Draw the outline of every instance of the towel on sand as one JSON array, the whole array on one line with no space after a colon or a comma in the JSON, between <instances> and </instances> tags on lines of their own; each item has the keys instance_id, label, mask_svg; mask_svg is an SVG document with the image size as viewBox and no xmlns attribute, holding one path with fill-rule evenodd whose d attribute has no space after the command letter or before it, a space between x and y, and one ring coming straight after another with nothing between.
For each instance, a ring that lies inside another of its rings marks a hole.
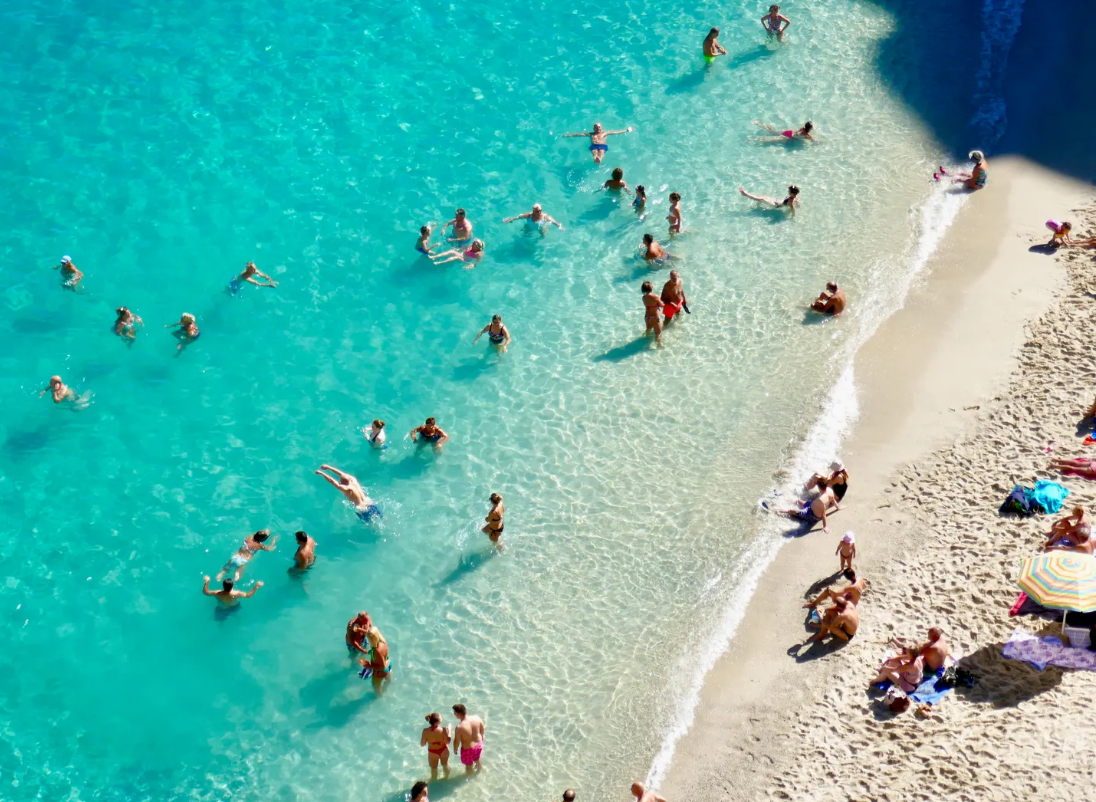
<instances>
[{"instance_id":1,"label":"towel on sand","mask_svg":"<svg viewBox=\"0 0 1096 802\"><path fill-rule=\"evenodd\" d=\"M1006 658L1027 662L1041 671L1048 665L1064 668L1092 671L1096 671L1096 653L1086 649L1079 649L1065 646L1057 636L1047 636L1042 639L1018 629L1012 634L1002 650L1002 655Z\"/></svg>"}]
</instances>

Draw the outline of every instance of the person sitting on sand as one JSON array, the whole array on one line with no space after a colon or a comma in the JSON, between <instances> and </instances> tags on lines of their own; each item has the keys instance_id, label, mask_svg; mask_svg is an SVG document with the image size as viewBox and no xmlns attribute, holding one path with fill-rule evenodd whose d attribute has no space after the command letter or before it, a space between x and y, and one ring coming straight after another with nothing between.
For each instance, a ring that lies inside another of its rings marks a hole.
<instances>
[{"instance_id":1,"label":"person sitting on sand","mask_svg":"<svg viewBox=\"0 0 1096 802\"><path fill-rule=\"evenodd\" d=\"M833 488L827 486L822 488L819 494L810 501L801 501L797 507L784 510L776 510L776 514L799 520L811 526L820 520L824 532L829 533L827 517L831 507L836 511L841 510Z\"/></svg>"},{"instance_id":2,"label":"person sitting on sand","mask_svg":"<svg viewBox=\"0 0 1096 802\"><path fill-rule=\"evenodd\" d=\"M943 630L938 627L933 627L928 630L928 641L911 647L899 639L892 639L892 643L900 649L904 649L911 653L922 656L926 667L933 673L940 671L947 663L951 655L949 647L944 637Z\"/></svg>"},{"instance_id":3,"label":"person sitting on sand","mask_svg":"<svg viewBox=\"0 0 1096 802\"><path fill-rule=\"evenodd\" d=\"M850 531L846 532L838 546L834 554L840 557L840 566L839 570L843 573L854 571L853 562L856 555L855 538L854 532Z\"/></svg>"},{"instance_id":4,"label":"person sitting on sand","mask_svg":"<svg viewBox=\"0 0 1096 802\"><path fill-rule=\"evenodd\" d=\"M482 257L485 247L484 242L479 239L474 239L467 249L456 248L447 250L436 254L428 254L435 264L444 264L457 261L464 262L466 269L472 269L478 264Z\"/></svg>"},{"instance_id":5,"label":"person sitting on sand","mask_svg":"<svg viewBox=\"0 0 1096 802\"><path fill-rule=\"evenodd\" d=\"M549 215L543 212L541 204L534 204L531 211L507 218L502 221L505 223L510 223L520 219L525 219L527 228L536 229L542 234L546 233L547 229L549 225L554 225L562 231L564 227L557 221Z\"/></svg>"},{"instance_id":6,"label":"person sitting on sand","mask_svg":"<svg viewBox=\"0 0 1096 802\"><path fill-rule=\"evenodd\" d=\"M829 620L823 619L819 632L809 638L808 641L821 642L827 637L833 637L843 641L847 641L854 637L858 629L859 618L856 606L843 597L839 597L834 600L835 614Z\"/></svg>"},{"instance_id":7,"label":"person sitting on sand","mask_svg":"<svg viewBox=\"0 0 1096 802\"><path fill-rule=\"evenodd\" d=\"M739 190L740 194L752 200L769 205L777 209L788 209L794 217L800 191L796 185L790 185L788 188L788 195L781 201L768 197L755 195L748 192L740 185Z\"/></svg>"},{"instance_id":8,"label":"person sitting on sand","mask_svg":"<svg viewBox=\"0 0 1096 802\"><path fill-rule=\"evenodd\" d=\"M813 311L823 314L829 314L835 317L840 316L846 308L847 302L845 292L834 282L827 282L826 288L810 306Z\"/></svg>"},{"instance_id":9,"label":"person sitting on sand","mask_svg":"<svg viewBox=\"0 0 1096 802\"><path fill-rule=\"evenodd\" d=\"M828 599L835 600L840 597L857 606L868 586L868 581L862 577L858 577L853 570L844 575L850 580L851 584L840 590L828 588L811 601L804 604L803 608L815 608Z\"/></svg>"},{"instance_id":10,"label":"person sitting on sand","mask_svg":"<svg viewBox=\"0 0 1096 802\"><path fill-rule=\"evenodd\" d=\"M437 425L435 417L428 417L423 424L412 429L409 436L412 442L433 442L436 450L440 450L444 443L448 441L449 435Z\"/></svg>"},{"instance_id":11,"label":"person sitting on sand","mask_svg":"<svg viewBox=\"0 0 1096 802\"><path fill-rule=\"evenodd\" d=\"M790 19L780 14L780 6L775 4L770 6L768 13L761 18L762 23L766 31L770 37L775 35L780 42L783 42L785 33L790 24Z\"/></svg>"},{"instance_id":12,"label":"person sitting on sand","mask_svg":"<svg viewBox=\"0 0 1096 802\"><path fill-rule=\"evenodd\" d=\"M1053 249L1074 244L1070 237L1073 225L1069 222L1058 222L1054 220L1047 220L1046 227L1052 231L1052 239L1048 242L1046 247Z\"/></svg>"},{"instance_id":13,"label":"person sitting on sand","mask_svg":"<svg viewBox=\"0 0 1096 802\"><path fill-rule=\"evenodd\" d=\"M1077 527L1052 533L1044 547L1044 551L1058 550L1092 554L1094 545L1091 536L1091 527L1085 522Z\"/></svg>"},{"instance_id":14,"label":"person sitting on sand","mask_svg":"<svg viewBox=\"0 0 1096 802\"><path fill-rule=\"evenodd\" d=\"M982 151L978 150L973 150L968 154L968 158L975 164L970 173L958 173L956 179L956 183L962 183L968 190L977 190L985 187L988 176L985 157Z\"/></svg>"},{"instance_id":15,"label":"person sitting on sand","mask_svg":"<svg viewBox=\"0 0 1096 802\"><path fill-rule=\"evenodd\" d=\"M775 136L769 137L760 137L755 141L766 142L790 142L798 140L803 141L817 141L813 135L814 125L812 121L808 120L798 129L783 129L777 126L752 120L752 124L764 129Z\"/></svg>"},{"instance_id":16,"label":"person sitting on sand","mask_svg":"<svg viewBox=\"0 0 1096 802\"><path fill-rule=\"evenodd\" d=\"M1050 470L1058 471L1065 475L1072 475L1091 480L1096 480L1096 460L1084 458L1069 458L1071 459L1053 458L1050 464Z\"/></svg>"},{"instance_id":17,"label":"person sitting on sand","mask_svg":"<svg viewBox=\"0 0 1096 802\"><path fill-rule=\"evenodd\" d=\"M614 191L622 191L631 194L631 190L629 189L627 184L623 179L624 174L622 168L617 167L612 170L611 174L611 178L605 181L602 187L603 190Z\"/></svg>"},{"instance_id":18,"label":"person sitting on sand","mask_svg":"<svg viewBox=\"0 0 1096 802\"><path fill-rule=\"evenodd\" d=\"M717 41L720 31L718 27L712 27L704 40L702 46L704 61L709 64L713 63L718 56L727 55L727 52Z\"/></svg>"},{"instance_id":19,"label":"person sitting on sand","mask_svg":"<svg viewBox=\"0 0 1096 802\"><path fill-rule=\"evenodd\" d=\"M888 681L907 693L912 693L920 684L924 677L926 660L917 647L905 649L898 654L884 661L876 675L868 685L872 686Z\"/></svg>"},{"instance_id":20,"label":"person sitting on sand","mask_svg":"<svg viewBox=\"0 0 1096 802\"><path fill-rule=\"evenodd\" d=\"M829 467L829 472L824 474L816 473L810 478L804 487L804 492L809 492L816 488L828 487L832 488L836 497L839 502L843 500L848 488L848 473L841 460L834 460Z\"/></svg>"},{"instance_id":21,"label":"person sitting on sand","mask_svg":"<svg viewBox=\"0 0 1096 802\"><path fill-rule=\"evenodd\" d=\"M576 137L589 137L591 142L589 149L595 163L600 164L608 151L606 140L607 136L624 134L635 131L633 127L615 131L605 131L599 122L594 122L593 130L588 132L564 134L560 136L565 138Z\"/></svg>"}]
</instances>

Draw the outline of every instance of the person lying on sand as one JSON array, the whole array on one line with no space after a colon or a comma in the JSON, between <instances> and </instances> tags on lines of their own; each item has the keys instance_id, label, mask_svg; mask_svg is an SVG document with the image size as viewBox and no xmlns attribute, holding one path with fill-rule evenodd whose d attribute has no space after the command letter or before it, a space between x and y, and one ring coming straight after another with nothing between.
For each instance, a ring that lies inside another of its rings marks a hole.
<instances>
[{"instance_id":1,"label":"person lying on sand","mask_svg":"<svg viewBox=\"0 0 1096 802\"><path fill-rule=\"evenodd\" d=\"M859 577L853 572L849 572L845 575L850 579L851 584L840 590L836 590L832 587L828 588L811 601L804 604L803 608L815 608L828 599L844 598L857 606L863 594L867 590L868 582L865 578Z\"/></svg>"},{"instance_id":2,"label":"person lying on sand","mask_svg":"<svg viewBox=\"0 0 1096 802\"><path fill-rule=\"evenodd\" d=\"M1058 471L1065 475L1072 475L1091 480L1096 480L1096 460L1081 458L1072 458L1068 459L1054 458L1050 464L1050 470Z\"/></svg>"},{"instance_id":3,"label":"person lying on sand","mask_svg":"<svg viewBox=\"0 0 1096 802\"><path fill-rule=\"evenodd\" d=\"M820 642L831 636L843 641L847 641L854 637L857 631L859 623L859 618L856 606L843 597L835 598L834 614L831 619L824 616L819 632L809 638L809 642Z\"/></svg>"},{"instance_id":4,"label":"person lying on sand","mask_svg":"<svg viewBox=\"0 0 1096 802\"><path fill-rule=\"evenodd\" d=\"M799 520L810 525L820 521L824 532L829 533L827 515L831 508L835 511L841 510L834 489L827 485L813 500L800 502L796 508L774 511L776 514Z\"/></svg>"},{"instance_id":5,"label":"person lying on sand","mask_svg":"<svg viewBox=\"0 0 1096 802\"><path fill-rule=\"evenodd\" d=\"M810 306L811 310L823 314L829 314L835 317L840 316L845 310L847 303L845 292L834 282L827 282L826 288Z\"/></svg>"},{"instance_id":6,"label":"person lying on sand","mask_svg":"<svg viewBox=\"0 0 1096 802\"><path fill-rule=\"evenodd\" d=\"M1087 527L1088 523L1085 519L1085 509L1081 506L1074 506L1069 515L1054 522L1051 527L1050 532L1047 533L1048 539L1047 546L1052 545L1055 540L1072 535L1078 531L1083 526Z\"/></svg>"}]
</instances>

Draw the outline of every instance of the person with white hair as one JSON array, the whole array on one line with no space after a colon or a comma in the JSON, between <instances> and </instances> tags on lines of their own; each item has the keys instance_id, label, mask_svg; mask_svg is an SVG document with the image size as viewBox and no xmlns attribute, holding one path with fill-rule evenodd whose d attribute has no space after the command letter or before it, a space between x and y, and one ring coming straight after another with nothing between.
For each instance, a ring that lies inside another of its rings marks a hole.
<instances>
[{"instance_id":1,"label":"person with white hair","mask_svg":"<svg viewBox=\"0 0 1096 802\"><path fill-rule=\"evenodd\" d=\"M956 182L964 184L967 189L974 190L980 189L985 187L988 175L986 168L986 161L984 153L979 150L973 150L968 154L968 158L975 164L970 173L958 173L956 177Z\"/></svg>"},{"instance_id":2,"label":"person with white hair","mask_svg":"<svg viewBox=\"0 0 1096 802\"><path fill-rule=\"evenodd\" d=\"M542 235L545 234L549 225L554 225L562 231L564 227L557 221L549 215L543 212L541 204L533 204L532 211L503 219L503 223L510 223L520 219L525 219L527 229L539 231Z\"/></svg>"}]
</instances>

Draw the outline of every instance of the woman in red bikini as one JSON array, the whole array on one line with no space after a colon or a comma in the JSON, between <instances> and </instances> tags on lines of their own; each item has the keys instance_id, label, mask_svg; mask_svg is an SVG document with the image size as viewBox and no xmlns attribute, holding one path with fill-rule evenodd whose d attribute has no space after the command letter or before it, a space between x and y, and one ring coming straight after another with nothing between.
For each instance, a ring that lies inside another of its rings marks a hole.
<instances>
[{"instance_id":1,"label":"woman in red bikini","mask_svg":"<svg viewBox=\"0 0 1096 802\"><path fill-rule=\"evenodd\" d=\"M428 759L431 772L431 779L437 779L439 761L442 765L446 778L450 772L448 761L450 754L449 745L451 738L448 728L441 725L442 719L441 715L435 711L425 717L430 726L422 730L420 745L428 747Z\"/></svg>"}]
</instances>

